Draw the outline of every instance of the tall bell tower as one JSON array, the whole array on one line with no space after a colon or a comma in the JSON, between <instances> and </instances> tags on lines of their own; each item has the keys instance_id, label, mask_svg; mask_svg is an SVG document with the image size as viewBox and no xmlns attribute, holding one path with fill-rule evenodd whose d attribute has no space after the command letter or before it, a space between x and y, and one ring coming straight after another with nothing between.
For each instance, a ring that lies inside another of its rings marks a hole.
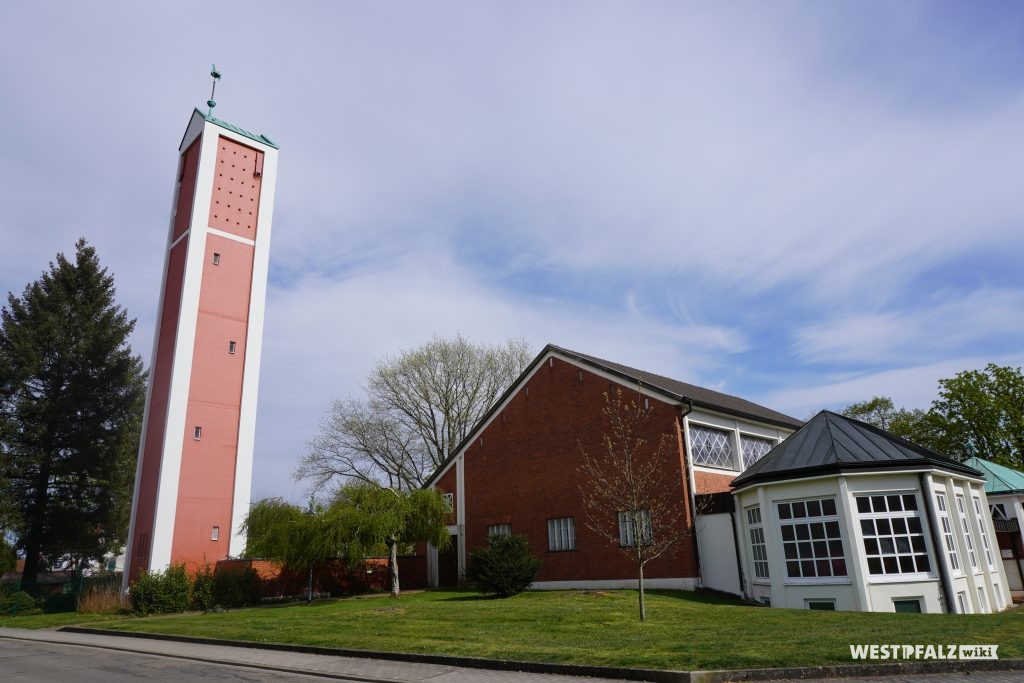
<instances>
[{"instance_id":1,"label":"tall bell tower","mask_svg":"<svg viewBox=\"0 0 1024 683\"><path fill-rule=\"evenodd\" d=\"M267 136L250 132L214 117L212 93L207 114L197 109L192 114L180 145L172 213L166 245L160 302L139 451L124 578L124 590L143 570L157 571L182 562L191 570L243 552L246 540L239 527L249 508L260 360L278 148ZM221 75L213 68L214 88Z\"/></svg>"}]
</instances>

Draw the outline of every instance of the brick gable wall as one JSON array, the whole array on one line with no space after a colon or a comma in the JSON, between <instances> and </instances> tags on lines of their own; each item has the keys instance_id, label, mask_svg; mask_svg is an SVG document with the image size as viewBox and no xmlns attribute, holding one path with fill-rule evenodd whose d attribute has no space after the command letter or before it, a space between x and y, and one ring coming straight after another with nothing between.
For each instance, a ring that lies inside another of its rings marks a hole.
<instances>
[{"instance_id":1,"label":"brick gable wall","mask_svg":"<svg viewBox=\"0 0 1024 683\"><path fill-rule=\"evenodd\" d=\"M622 550L588 528L578 487L582 484L580 442L591 454L599 451L604 428L601 412L610 381L555 357L551 365L546 359L531 379L465 451L465 501L456 501L456 505L465 505L467 551L485 544L488 525L509 522L514 533L526 535L534 552L543 562L537 581L567 581L633 579L637 569ZM656 412L649 424L648 442L654 445L660 434L669 434L670 442L662 464L667 480L677 487L677 498L686 526L693 530L686 503L689 495L683 463L677 407L651 399ZM696 577L697 570L692 532L664 556L647 564L644 575L650 578ZM576 533L576 551L548 552L547 519L574 516ZM455 491L455 466L437 482L437 489Z\"/></svg>"}]
</instances>

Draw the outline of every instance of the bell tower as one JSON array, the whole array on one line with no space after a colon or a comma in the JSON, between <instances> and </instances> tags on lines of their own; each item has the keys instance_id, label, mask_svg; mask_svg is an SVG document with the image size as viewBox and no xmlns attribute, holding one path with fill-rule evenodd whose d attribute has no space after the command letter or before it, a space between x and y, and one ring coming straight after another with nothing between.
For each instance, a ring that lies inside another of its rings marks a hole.
<instances>
[{"instance_id":1,"label":"bell tower","mask_svg":"<svg viewBox=\"0 0 1024 683\"><path fill-rule=\"evenodd\" d=\"M246 540L239 527L249 507L262 335L278 148L266 135L252 133L213 116L214 101L212 92L208 112L193 111L180 144L172 214L166 243L161 294L138 459L123 586L125 590L141 571L158 571L182 562L191 570L243 552ZM213 68L214 88L221 75Z\"/></svg>"}]
</instances>

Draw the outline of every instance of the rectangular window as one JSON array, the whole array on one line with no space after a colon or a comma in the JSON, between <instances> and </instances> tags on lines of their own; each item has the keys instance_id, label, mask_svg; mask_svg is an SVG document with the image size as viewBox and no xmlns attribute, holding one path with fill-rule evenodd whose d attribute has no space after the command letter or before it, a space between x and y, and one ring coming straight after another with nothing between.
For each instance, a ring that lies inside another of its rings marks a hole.
<instances>
[{"instance_id":1,"label":"rectangular window","mask_svg":"<svg viewBox=\"0 0 1024 683\"><path fill-rule=\"evenodd\" d=\"M1007 520L1008 518L1005 506L1001 503L997 503L995 504L990 504L990 509L993 520Z\"/></svg>"},{"instance_id":2,"label":"rectangular window","mask_svg":"<svg viewBox=\"0 0 1024 683\"><path fill-rule=\"evenodd\" d=\"M895 612L900 613L922 613L920 599L894 599L893 602Z\"/></svg>"},{"instance_id":3,"label":"rectangular window","mask_svg":"<svg viewBox=\"0 0 1024 683\"><path fill-rule=\"evenodd\" d=\"M233 341L229 341L229 354L235 354L236 352L236 341L231 340Z\"/></svg>"},{"instance_id":4,"label":"rectangular window","mask_svg":"<svg viewBox=\"0 0 1024 683\"><path fill-rule=\"evenodd\" d=\"M973 501L977 523L978 523L982 542L982 546L986 557L988 569L993 569L994 565L993 554L990 545L989 538L987 534L987 528L986 521L982 513L982 508L979 496L973 496Z\"/></svg>"},{"instance_id":5,"label":"rectangular window","mask_svg":"<svg viewBox=\"0 0 1024 683\"><path fill-rule=\"evenodd\" d=\"M214 526L212 527L211 536L211 540L215 541L219 540L219 526Z\"/></svg>"},{"instance_id":6,"label":"rectangular window","mask_svg":"<svg viewBox=\"0 0 1024 683\"><path fill-rule=\"evenodd\" d=\"M732 432L693 424L691 422L690 427L691 444L693 451L693 460L695 464L721 468L735 469L731 438Z\"/></svg>"},{"instance_id":7,"label":"rectangular window","mask_svg":"<svg viewBox=\"0 0 1024 683\"><path fill-rule=\"evenodd\" d=\"M965 501L963 495L956 495L956 500L959 518L964 536L967 553L972 569L978 570L978 565L975 552L966 511Z\"/></svg>"},{"instance_id":8,"label":"rectangular window","mask_svg":"<svg viewBox=\"0 0 1024 683\"><path fill-rule=\"evenodd\" d=\"M566 517L547 520L548 532L548 547L550 551L570 551L576 549L575 542L575 530L573 517Z\"/></svg>"},{"instance_id":9,"label":"rectangular window","mask_svg":"<svg viewBox=\"0 0 1024 683\"><path fill-rule=\"evenodd\" d=\"M511 535L511 525L507 522L502 524L488 525L487 532L488 536L499 535L504 535L506 536Z\"/></svg>"},{"instance_id":10,"label":"rectangular window","mask_svg":"<svg viewBox=\"0 0 1024 683\"><path fill-rule=\"evenodd\" d=\"M836 605L835 600L807 600L806 603L807 609L811 610L830 611L836 611Z\"/></svg>"},{"instance_id":11,"label":"rectangular window","mask_svg":"<svg viewBox=\"0 0 1024 683\"><path fill-rule=\"evenodd\" d=\"M1002 596L999 584L997 583L993 583L993 590L995 602L996 609L1002 609L1003 605Z\"/></svg>"},{"instance_id":12,"label":"rectangular window","mask_svg":"<svg viewBox=\"0 0 1024 683\"><path fill-rule=\"evenodd\" d=\"M219 265L220 263L220 254L215 252L214 251L212 261L213 265Z\"/></svg>"},{"instance_id":13,"label":"rectangular window","mask_svg":"<svg viewBox=\"0 0 1024 683\"><path fill-rule=\"evenodd\" d=\"M835 498L822 498L781 503L777 504L788 578L847 577L847 570Z\"/></svg>"},{"instance_id":14,"label":"rectangular window","mask_svg":"<svg viewBox=\"0 0 1024 683\"><path fill-rule=\"evenodd\" d=\"M199 441L202 435L202 426L194 426L193 439Z\"/></svg>"},{"instance_id":15,"label":"rectangular window","mask_svg":"<svg viewBox=\"0 0 1024 683\"><path fill-rule=\"evenodd\" d=\"M775 445L775 441L763 438L755 437L744 435L740 435L741 450L743 457L743 465L744 469L748 468L767 454Z\"/></svg>"},{"instance_id":16,"label":"rectangular window","mask_svg":"<svg viewBox=\"0 0 1024 683\"><path fill-rule=\"evenodd\" d=\"M988 610L986 598L985 591L983 587L979 586L977 589L979 604L982 612L987 612Z\"/></svg>"},{"instance_id":17,"label":"rectangular window","mask_svg":"<svg viewBox=\"0 0 1024 683\"><path fill-rule=\"evenodd\" d=\"M649 544L653 537L651 521L649 511L645 509L619 512L618 518L620 545L624 547L632 547L638 544L643 545Z\"/></svg>"},{"instance_id":18,"label":"rectangular window","mask_svg":"<svg viewBox=\"0 0 1024 683\"><path fill-rule=\"evenodd\" d=\"M931 571L922 524L919 514L916 496L910 492L905 494L865 495L856 497L865 553L870 575L922 574Z\"/></svg>"},{"instance_id":19,"label":"rectangular window","mask_svg":"<svg viewBox=\"0 0 1024 683\"><path fill-rule=\"evenodd\" d=\"M753 561L754 574L756 578L769 578L769 568L762 520L759 506L755 505L746 508L746 517Z\"/></svg>"},{"instance_id":20,"label":"rectangular window","mask_svg":"<svg viewBox=\"0 0 1024 683\"><path fill-rule=\"evenodd\" d=\"M969 614L970 610L967 603L967 593L963 591L957 593L957 600L958 610L960 614Z\"/></svg>"},{"instance_id":21,"label":"rectangular window","mask_svg":"<svg viewBox=\"0 0 1024 683\"><path fill-rule=\"evenodd\" d=\"M949 560L951 566L955 574L961 574L962 572L956 547L952 527L948 509L946 496L941 493L936 493L936 500L940 524L942 531L944 544Z\"/></svg>"},{"instance_id":22,"label":"rectangular window","mask_svg":"<svg viewBox=\"0 0 1024 683\"><path fill-rule=\"evenodd\" d=\"M454 493L443 493L442 497L450 512L454 510Z\"/></svg>"}]
</instances>

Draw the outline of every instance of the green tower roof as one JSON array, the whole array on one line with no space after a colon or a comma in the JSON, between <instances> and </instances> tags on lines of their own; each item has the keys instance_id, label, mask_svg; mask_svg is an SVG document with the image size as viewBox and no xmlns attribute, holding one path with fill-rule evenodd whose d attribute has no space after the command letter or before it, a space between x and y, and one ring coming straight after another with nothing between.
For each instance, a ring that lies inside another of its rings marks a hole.
<instances>
[{"instance_id":1,"label":"green tower roof","mask_svg":"<svg viewBox=\"0 0 1024 683\"><path fill-rule=\"evenodd\" d=\"M253 133L227 122L212 116L211 114L206 114L197 108L195 111L201 115L205 121L221 127L265 145L278 149L278 145L265 135Z\"/></svg>"},{"instance_id":2,"label":"green tower roof","mask_svg":"<svg viewBox=\"0 0 1024 683\"><path fill-rule=\"evenodd\" d=\"M972 457L964 461L965 464L984 473L986 481L985 490L987 495L994 495L1016 493L1024 493L1024 473L999 464L976 457Z\"/></svg>"}]
</instances>

